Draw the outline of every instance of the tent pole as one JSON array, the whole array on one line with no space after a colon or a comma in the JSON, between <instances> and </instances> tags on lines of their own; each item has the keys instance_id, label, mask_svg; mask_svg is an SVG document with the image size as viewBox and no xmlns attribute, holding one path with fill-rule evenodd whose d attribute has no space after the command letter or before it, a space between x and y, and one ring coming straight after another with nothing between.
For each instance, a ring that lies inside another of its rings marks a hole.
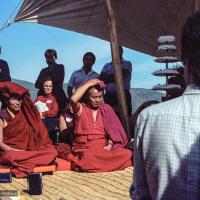
<instances>
[{"instance_id":1,"label":"tent pole","mask_svg":"<svg viewBox=\"0 0 200 200\"><path fill-rule=\"evenodd\" d=\"M119 49L118 37L117 33L116 22L113 9L112 7L111 0L106 0L107 9L108 13L108 21L110 36L110 41L112 56L112 60L114 65L115 75L115 81L116 83L118 100L120 108L120 113L122 121L127 133L127 135L129 139L131 138L130 129L129 118L127 110L126 98L125 96L124 85L123 81L122 72L120 64Z\"/></svg>"}]
</instances>

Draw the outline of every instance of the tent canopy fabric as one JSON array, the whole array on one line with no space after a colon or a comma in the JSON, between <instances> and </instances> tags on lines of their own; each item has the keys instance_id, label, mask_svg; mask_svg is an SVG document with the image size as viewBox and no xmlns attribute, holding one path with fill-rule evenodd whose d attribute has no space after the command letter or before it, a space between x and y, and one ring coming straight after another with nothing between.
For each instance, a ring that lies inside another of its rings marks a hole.
<instances>
[{"instance_id":1,"label":"tent canopy fabric","mask_svg":"<svg viewBox=\"0 0 200 200\"><path fill-rule=\"evenodd\" d=\"M113 0L112 3L117 23L117 27L119 43L124 46L150 55L155 55L155 52L158 45L156 39L162 35L174 35L176 38L176 45L178 50L177 55L180 59L180 36L182 27L187 17L191 15L196 10L198 10L198 5L200 5L200 0L172 0L168 1L164 0ZM93 36L109 41L109 30L107 20L107 9L105 0L47 0L24 0L24 1L15 19L15 22L35 22L41 24L49 25Z\"/></svg>"}]
</instances>

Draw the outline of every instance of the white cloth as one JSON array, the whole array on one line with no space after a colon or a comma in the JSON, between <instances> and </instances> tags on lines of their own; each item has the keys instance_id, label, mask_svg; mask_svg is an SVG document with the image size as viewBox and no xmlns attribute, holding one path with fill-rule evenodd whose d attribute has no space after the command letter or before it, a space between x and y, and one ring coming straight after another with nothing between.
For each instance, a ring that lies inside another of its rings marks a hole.
<instances>
[{"instance_id":1,"label":"white cloth","mask_svg":"<svg viewBox=\"0 0 200 200\"><path fill-rule=\"evenodd\" d=\"M125 69L129 71L129 72L128 76L124 78L124 86L125 90L129 90L130 88L131 77L132 69L132 65L130 61L127 61L123 59L122 58L121 65L122 70ZM106 64L105 64L101 72L102 73L106 73L108 75L114 74L114 70L113 63L111 62ZM107 83L106 86L106 90L105 88L106 92L107 92L111 93L116 92L116 84L114 83Z\"/></svg>"},{"instance_id":2,"label":"white cloth","mask_svg":"<svg viewBox=\"0 0 200 200\"><path fill-rule=\"evenodd\" d=\"M39 112L44 112L49 110L49 109L46 104L47 103L40 102L42 101L38 101L33 105L35 105Z\"/></svg>"},{"instance_id":3,"label":"white cloth","mask_svg":"<svg viewBox=\"0 0 200 200\"><path fill-rule=\"evenodd\" d=\"M130 192L133 199L140 200L144 199L161 200L195 200L200 199L200 119L200 89L190 84L182 96L166 102L154 105L142 111L138 118L135 130L134 165L134 184L135 190L132 188Z\"/></svg>"},{"instance_id":4,"label":"white cloth","mask_svg":"<svg viewBox=\"0 0 200 200\"><path fill-rule=\"evenodd\" d=\"M74 88L76 89L84 82L91 79L97 79L99 76L100 75L96 72L92 70L87 74L85 72L82 68L81 69L74 71L71 76L68 84L69 86Z\"/></svg>"}]
</instances>

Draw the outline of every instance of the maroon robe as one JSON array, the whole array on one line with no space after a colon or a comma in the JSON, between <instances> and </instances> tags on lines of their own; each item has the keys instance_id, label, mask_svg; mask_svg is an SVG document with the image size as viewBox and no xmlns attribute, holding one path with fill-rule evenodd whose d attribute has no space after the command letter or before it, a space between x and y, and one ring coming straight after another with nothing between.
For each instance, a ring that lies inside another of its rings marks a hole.
<instances>
[{"instance_id":1,"label":"maroon robe","mask_svg":"<svg viewBox=\"0 0 200 200\"><path fill-rule=\"evenodd\" d=\"M127 145L128 141L128 139L124 129L119 119L110 105L103 103L100 107L100 113L101 111L103 121L104 129L106 133L107 137L113 141L113 149L120 147L124 147Z\"/></svg>"},{"instance_id":2,"label":"maroon robe","mask_svg":"<svg viewBox=\"0 0 200 200\"><path fill-rule=\"evenodd\" d=\"M54 161L56 157L57 153L49 138L47 130L44 125L40 117L39 113L30 99L28 91L24 88L14 83L9 82L0 83L0 90L5 96L5 94L9 95L13 93L16 93L22 96L22 108L3 130L3 142L11 147L22 150L24 151L0 151L0 163L7 165L11 167L11 173L14 173L18 178L27 176L27 174L33 172L33 168L37 166L48 165Z\"/></svg>"},{"instance_id":3,"label":"maroon robe","mask_svg":"<svg viewBox=\"0 0 200 200\"><path fill-rule=\"evenodd\" d=\"M132 155L132 152L124 147L127 143L127 137L121 124L114 115L114 111L110 110L110 106L102 104L103 108L98 109L97 117L95 122L94 122L91 109L86 105L82 103L82 111L80 115L76 119L75 124L74 139L72 149L72 153L70 153L69 148L66 147L66 151L64 151L64 145L58 149L60 157L67 160L72 161L72 169L76 171L95 172L105 172L117 170L121 170L132 165L131 159ZM102 149L107 145L108 138L113 141L113 148L110 150L106 150ZM106 118L102 113L107 114ZM116 126L115 128L111 126Z\"/></svg>"}]
</instances>

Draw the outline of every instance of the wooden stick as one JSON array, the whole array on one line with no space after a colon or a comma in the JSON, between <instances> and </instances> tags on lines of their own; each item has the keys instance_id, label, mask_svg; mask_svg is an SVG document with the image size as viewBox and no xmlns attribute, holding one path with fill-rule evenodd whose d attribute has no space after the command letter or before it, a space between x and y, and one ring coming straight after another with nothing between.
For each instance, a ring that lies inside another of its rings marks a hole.
<instances>
[{"instance_id":1,"label":"wooden stick","mask_svg":"<svg viewBox=\"0 0 200 200\"><path fill-rule=\"evenodd\" d=\"M115 79L117 90L118 101L120 106L120 113L122 121L127 133L129 139L131 138L130 129L129 118L127 110L126 98L124 89L124 85L123 81L121 65L119 55L119 47L117 31L116 22L113 9L112 7L111 0L106 0L107 9L108 13L108 21L110 36L110 41L112 56L112 60L114 65L115 75Z\"/></svg>"}]
</instances>

